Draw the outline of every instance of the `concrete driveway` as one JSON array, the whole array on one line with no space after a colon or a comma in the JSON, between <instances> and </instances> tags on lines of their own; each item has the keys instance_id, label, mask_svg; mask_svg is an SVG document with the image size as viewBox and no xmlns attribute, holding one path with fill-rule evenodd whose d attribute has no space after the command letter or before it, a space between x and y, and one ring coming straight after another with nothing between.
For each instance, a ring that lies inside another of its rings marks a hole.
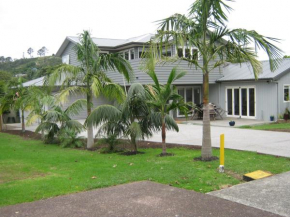
<instances>
[{"instance_id":1,"label":"concrete driveway","mask_svg":"<svg viewBox=\"0 0 290 217\"><path fill-rule=\"evenodd\" d=\"M255 130L234 128L230 127L211 126L212 147L219 147L220 139L220 134L225 134L225 148L240 150L244 150L279 156L290 157L290 133L269 131ZM167 143L174 143L190 145L195 145L202 146L202 125L183 124L179 124L179 132L167 131L167 137L166 139ZM147 141L161 142L161 133L157 133Z\"/></svg>"},{"instance_id":2,"label":"concrete driveway","mask_svg":"<svg viewBox=\"0 0 290 217\"><path fill-rule=\"evenodd\" d=\"M220 134L225 134L225 148L240 150L244 150L258 152L260 153L278 156L290 157L290 133L284 132L265 131L235 128L227 126L228 124L228 120L221 121L215 121L211 122L211 127L212 147L219 147L220 139ZM167 131L167 143L193 145L202 146L202 124L197 121L192 123L190 122L187 124L179 124L179 132ZM239 120L235 122L239 125L251 125L260 124L263 122L259 122L251 120ZM160 132L153 134L153 137L149 138L148 141L161 142L161 133ZM21 129L21 124L8 124L6 129ZM28 130L34 131L38 125L33 125L26 128ZM81 135L86 137L87 132L82 132ZM78 120L83 124L84 120ZM94 128L94 132L98 131Z\"/></svg>"}]
</instances>

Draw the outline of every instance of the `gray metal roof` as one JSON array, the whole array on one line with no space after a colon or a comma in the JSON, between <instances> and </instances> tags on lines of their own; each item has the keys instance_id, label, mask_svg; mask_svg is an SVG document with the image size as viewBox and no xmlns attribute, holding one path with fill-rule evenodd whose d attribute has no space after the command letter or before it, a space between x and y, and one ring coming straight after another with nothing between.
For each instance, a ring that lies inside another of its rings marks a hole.
<instances>
[{"instance_id":1,"label":"gray metal roof","mask_svg":"<svg viewBox=\"0 0 290 217\"><path fill-rule=\"evenodd\" d=\"M116 39L102 38L98 38L92 37L93 40L95 44L96 44L100 47L107 47L114 48L125 45L131 43L145 43L149 41L155 35L148 33L150 34L146 34L139 36L127 39ZM75 36L67 36L60 48L59 49L56 54L56 56L61 56L62 53L66 47L69 43L69 42L78 43L79 43L79 37Z\"/></svg>"},{"instance_id":2,"label":"gray metal roof","mask_svg":"<svg viewBox=\"0 0 290 217\"><path fill-rule=\"evenodd\" d=\"M43 86L44 84L44 77L42 77L32 80L28 81L24 83L23 84L24 87L35 86Z\"/></svg>"},{"instance_id":3,"label":"gray metal roof","mask_svg":"<svg viewBox=\"0 0 290 217\"><path fill-rule=\"evenodd\" d=\"M100 47L115 47L123 45L130 43L144 43L148 42L152 38L153 34L147 34L143 35L127 39L116 39L102 38L98 38L92 37L93 40L95 44L96 44ZM79 43L79 37L70 36L66 37L77 43Z\"/></svg>"},{"instance_id":4,"label":"gray metal roof","mask_svg":"<svg viewBox=\"0 0 290 217\"><path fill-rule=\"evenodd\" d=\"M218 82L229 81L249 80L253 80L255 79L253 71L251 66L250 63L244 63L240 64L230 64L224 67L223 70L223 77L217 80ZM277 79L281 76L282 76L289 71L290 71L290 59L283 59L280 64L278 69L273 72L270 70L270 66L269 61L262 61L262 71L257 78L262 79Z\"/></svg>"}]
</instances>

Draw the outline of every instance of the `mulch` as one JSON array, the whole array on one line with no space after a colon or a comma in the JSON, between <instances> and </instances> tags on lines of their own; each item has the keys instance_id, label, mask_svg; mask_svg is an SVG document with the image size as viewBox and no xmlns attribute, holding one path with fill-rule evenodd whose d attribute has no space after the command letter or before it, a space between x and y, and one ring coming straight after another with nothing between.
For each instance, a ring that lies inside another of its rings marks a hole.
<instances>
[{"instance_id":1,"label":"mulch","mask_svg":"<svg viewBox=\"0 0 290 217\"><path fill-rule=\"evenodd\" d=\"M26 130L23 134L22 130L4 130L6 131L1 131L1 133L6 133L14 135L21 136L22 138L26 140L28 139L41 140L41 135L37 133L30 131Z\"/></svg>"},{"instance_id":2,"label":"mulch","mask_svg":"<svg viewBox=\"0 0 290 217\"><path fill-rule=\"evenodd\" d=\"M41 140L41 135L37 133L30 131L26 130L24 133L20 130L4 130L6 131L2 131L2 133L6 133L19 136L26 140L30 139L37 140ZM162 143L160 142L143 141L139 141L138 144L138 148L146 149L149 148L162 148ZM174 144L170 143L169 145L167 142L166 147L169 148L178 148L197 149L201 149L201 147L200 146L190 145ZM124 140L124 148L130 148L130 144L128 144L128 142Z\"/></svg>"}]
</instances>

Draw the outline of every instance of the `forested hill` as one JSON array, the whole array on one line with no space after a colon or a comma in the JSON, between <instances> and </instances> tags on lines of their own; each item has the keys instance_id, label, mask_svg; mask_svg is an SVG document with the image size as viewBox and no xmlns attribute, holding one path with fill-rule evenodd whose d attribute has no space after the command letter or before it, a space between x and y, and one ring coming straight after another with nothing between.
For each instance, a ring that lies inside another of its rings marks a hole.
<instances>
[{"instance_id":1,"label":"forested hill","mask_svg":"<svg viewBox=\"0 0 290 217\"><path fill-rule=\"evenodd\" d=\"M26 76L24 76L25 80L31 80L36 78L41 77L51 72L60 64L61 64L61 58L53 56L46 56L44 57L30 58L20 59L12 61L13 60L0 61L0 71L5 71L10 73L13 77L20 74L26 74Z\"/></svg>"}]
</instances>

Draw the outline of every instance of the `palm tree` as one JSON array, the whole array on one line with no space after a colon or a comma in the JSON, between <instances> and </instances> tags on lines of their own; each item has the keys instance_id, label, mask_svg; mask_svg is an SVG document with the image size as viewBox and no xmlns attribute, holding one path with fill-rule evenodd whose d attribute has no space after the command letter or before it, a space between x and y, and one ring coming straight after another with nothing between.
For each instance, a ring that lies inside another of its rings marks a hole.
<instances>
[{"instance_id":1,"label":"palm tree","mask_svg":"<svg viewBox=\"0 0 290 217\"><path fill-rule=\"evenodd\" d=\"M27 117L27 125L30 125L34 123L39 120L41 125L43 123L45 114L48 107L52 107L56 102L55 97L50 94L50 90L46 87L38 88L40 87L31 86L33 87L28 87L29 91L30 103L30 107L29 111L30 111L29 115ZM41 133L42 135L42 140L44 140L44 131L43 129Z\"/></svg>"},{"instance_id":2,"label":"palm tree","mask_svg":"<svg viewBox=\"0 0 290 217\"><path fill-rule=\"evenodd\" d=\"M48 142L50 142L54 141L55 137L60 135L63 132L68 130L73 132L77 134L83 131L84 129L83 125L77 121L76 120L72 120L72 116L76 115L85 107L87 103L85 99L81 99L77 100L64 110L62 109L60 105L56 105L52 106L49 110L43 112L42 117L40 117L42 120L41 124L36 128L35 132L46 132L47 134L46 138Z\"/></svg>"},{"instance_id":3,"label":"palm tree","mask_svg":"<svg viewBox=\"0 0 290 217\"><path fill-rule=\"evenodd\" d=\"M203 125L202 160L211 160L212 156L209 108L209 76L210 72L228 62L235 63L249 62L256 78L261 71L261 63L257 60L257 56L253 48L250 47L252 42L258 48L263 49L268 54L271 70L274 71L278 67L281 56L281 50L272 43L280 40L273 38L264 36L253 30L239 29L227 29L226 22L228 21L226 12L232 9L224 2L228 2L232 0L196 0L190 7L188 16L176 14L161 21L155 41L159 43L159 53L165 45L165 48L174 44L177 48L181 46L189 48L193 47L198 49L198 53L192 53L185 57L175 58L186 61L190 64L202 70L203 74ZM197 56L199 56L201 61L198 60Z\"/></svg>"},{"instance_id":4,"label":"palm tree","mask_svg":"<svg viewBox=\"0 0 290 217\"><path fill-rule=\"evenodd\" d=\"M140 83L132 84L128 92L126 99L123 103L116 106L108 105L102 105L93 110L90 116L86 119L86 124L92 124L97 127L100 127L97 135L101 135L104 134L108 137L115 136L113 137L121 138L122 137L129 138L133 147L133 151L137 154L137 143L138 139L143 139L152 136L152 132L157 129L153 121L154 119L150 114L150 109L146 102L147 98L145 89Z\"/></svg>"},{"instance_id":5,"label":"palm tree","mask_svg":"<svg viewBox=\"0 0 290 217\"><path fill-rule=\"evenodd\" d=\"M158 80L158 79L154 70L147 71L147 73L152 79L155 85L147 85L148 92L150 93L150 100L148 100L148 104L152 107L154 111L155 120L159 120L159 126L161 127L162 143L162 154L160 155L167 156L166 147L166 129L172 129L178 132L179 130L178 126L173 118L169 115L170 111L179 109L183 114L187 115L188 109L187 104L185 104L182 96L178 94L176 87L172 85L173 82L184 76L187 72L178 72L176 68L172 68L171 72L165 85L161 85Z\"/></svg>"},{"instance_id":6,"label":"palm tree","mask_svg":"<svg viewBox=\"0 0 290 217\"><path fill-rule=\"evenodd\" d=\"M21 111L21 115L22 131L24 134L25 130L25 119L24 112L30 107L31 99L29 95L29 91L28 88L24 87L23 84L23 80L21 77L18 79L13 79L8 82L7 83L4 89L5 89L5 94L1 98L1 103L0 101L1 106L0 108L1 112L3 112L12 109L19 110Z\"/></svg>"},{"instance_id":7,"label":"palm tree","mask_svg":"<svg viewBox=\"0 0 290 217\"><path fill-rule=\"evenodd\" d=\"M80 36L79 41L74 48L76 52L78 60L80 64L79 66L63 65L53 72L49 78L50 85L53 85L57 82L62 82L64 87L69 86L60 92L60 99L65 99L69 94L77 92L86 94L87 102L87 116L91 115L93 96L98 97L102 95L110 99L116 100L120 102L124 99L124 92L120 85L114 84L107 76L105 72L109 70L117 71L124 75L124 76L128 82L131 80L133 73L132 69L129 63L118 53L106 54L101 54L99 48L93 41L88 31L84 31ZM93 128L91 124L88 124L87 129L87 147L88 149L92 148L94 144L93 135Z\"/></svg>"}]
</instances>

